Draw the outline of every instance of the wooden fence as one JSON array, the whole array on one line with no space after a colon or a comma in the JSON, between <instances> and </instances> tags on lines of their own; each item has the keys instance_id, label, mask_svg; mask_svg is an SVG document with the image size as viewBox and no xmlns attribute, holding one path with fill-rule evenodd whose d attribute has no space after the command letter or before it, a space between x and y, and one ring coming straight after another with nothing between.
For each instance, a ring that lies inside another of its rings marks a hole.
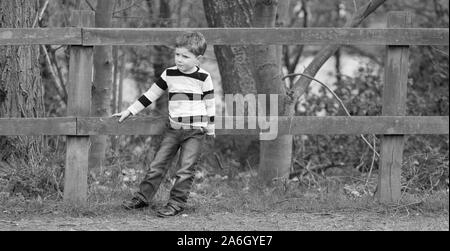
<instances>
[{"instance_id":1,"label":"wooden fence","mask_svg":"<svg viewBox=\"0 0 450 251\"><path fill-rule=\"evenodd\" d=\"M348 135L371 134L382 135L380 173L379 177L378 196L381 203L396 202L400 197L400 184L404 139L405 134L439 134L448 135L449 116L427 117L406 117L406 102L409 55L409 46L414 45L449 45L449 29L427 28L411 28L412 18L408 12L390 12L388 16L388 28L382 29L336 28L243 28L188 29L202 31L210 44L246 45L265 44L302 44L325 45L332 44L383 45L387 46L387 54L385 66L385 79L382 116L374 117L280 117L278 133L294 135L305 134L339 134ZM117 119L105 118L90 118L91 88L93 69L93 46L112 45L147 45L170 44L174 38L187 29L108 29L90 28L93 24L93 13L89 11L72 12L72 28L28 29L0 29L0 46L9 45L51 44L70 45L70 59L67 118L55 118L20 119L16 118L0 119L0 135L12 136L61 135L67 136L67 150L64 195L65 201L85 203L87 196L87 188L89 136L94 135L159 135L164 127L164 118L133 118L119 126ZM217 135L248 134L259 134L258 130L247 129L237 130L218 129ZM217 117L216 121L220 123L225 117Z\"/></svg>"}]
</instances>

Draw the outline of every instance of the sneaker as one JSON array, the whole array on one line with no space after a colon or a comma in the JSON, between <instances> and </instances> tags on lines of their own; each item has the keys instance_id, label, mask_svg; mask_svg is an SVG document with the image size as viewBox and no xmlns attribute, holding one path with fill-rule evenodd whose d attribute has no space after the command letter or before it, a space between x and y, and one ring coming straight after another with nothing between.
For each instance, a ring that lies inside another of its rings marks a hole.
<instances>
[{"instance_id":1,"label":"sneaker","mask_svg":"<svg viewBox=\"0 0 450 251\"><path fill-rule=\"evenodd\" d=\"M130 201L124 201L122 204L123 207L128 210L137 209L139 209L144 208L149 206L149 204L141 199L137 197L133 197Z\"/></svg>"},{"instance_id":2,"label":"sneaker","mask_svg":"<svg viewBox=\"0 0 450 251\"><path fill-rule=\"evenodd\" d=\"M157 211L157 216L160 217L164 218L167 217L175 216L182 212L184 209L178 206L174 205L170 203L169 203L161 209Z\"/></svg>"}]
</instances>

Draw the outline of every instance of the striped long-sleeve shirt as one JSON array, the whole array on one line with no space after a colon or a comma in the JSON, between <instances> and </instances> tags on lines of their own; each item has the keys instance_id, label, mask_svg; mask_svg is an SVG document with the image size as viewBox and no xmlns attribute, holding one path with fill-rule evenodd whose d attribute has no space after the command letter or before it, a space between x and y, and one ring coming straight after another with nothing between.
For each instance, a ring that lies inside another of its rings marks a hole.
<instances>
[{"instance_id":1,"label":"striped long-sleeve shirt","mask_svg":"<svg viewBox=\"0 0 450 251\"><path fill-rule=\"evenodd\" d=\"M215 107L214 88L211 76L208 72L201 68L197 67L197 71L191 74L185 74L178 70L177 67L172 67L164 71L158 81L132 105L128 109L134 116L153 103L167 91L169 96L169 116L170 122L173 126L186 127L200 127L206 129L207 135L215 135L215 129L214 123L215 113Z\"/></svg>"}]
</instances>

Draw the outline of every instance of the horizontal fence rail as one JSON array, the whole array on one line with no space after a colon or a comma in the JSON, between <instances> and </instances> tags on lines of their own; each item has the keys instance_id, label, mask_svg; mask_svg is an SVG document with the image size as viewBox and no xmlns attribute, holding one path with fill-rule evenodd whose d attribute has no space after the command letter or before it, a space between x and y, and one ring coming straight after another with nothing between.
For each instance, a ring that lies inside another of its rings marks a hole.
<instances>
[{"instance_id":1,"label":"horizontal fence rail","mask_svg":"<svg viewBox=\"0 0 450 251\"><path fill-rule=\"evenodd\" d=\"M43 118L25 119L11 118L13 119L0 118L0 136L30 136L53 135L77 135L77 119L75 118L63 117L65 118Z\"/></svg>"},{"instance_id":2,"label":"horizontal fence rail","mask_svg":"<svg viewBox=\"0 0 450 251\"><path fill-rule=\"evenodd\" d=\"M83 42L82 37L82 30L79 28L38 28L34 29L28 28L20 29L16 29L0 28L0 45L38 45L42 44L65 45L82 45Z\"/></svg>"},{"instance_id":3,"label":"horizontal fence rail","mask_svg":"<svg viewBox=\"0 0 450 251\"><path fill-rule=\"evenodd\" d=\"M381 45L448 45L449 37L449 32L445 29L373 29L347 28L226 28L182 29L112 29L90 28L83 31L84 44L89 45L135 45L146 44L150 45L171 44L179 34L188 30L199 31L204 34L209 44L222 45L280 44L302 44L317 45L340 44Z\"/></svg>"},{"instance_id":4,"label":"horizontal fence rail","mask_svg":"<svg viewBox=\"0 0 450 251\"><path fill-rule=\"evenodd\" d=\"M413 135L449 134L449 116L409 117L384 116L370 117L304 117L279 117L277 123L271 126L277 126L276 131L279 135L299 135L304 134L327 135L353 135L366 134L389 135L398 135L402 134ZM117 118L53 118L31 119L0 119L0 135L7 136L69 135L78 136L103 135L161 135L166 125L167 118L161 117L139 117L130 119L119 125ZM258 135L260 131L251 121L257 117L222 117L218 116L215 124L221 123L222 129L216 129L216 135ZM250 126L246 126L241 129L225 129L225 122L228 118L232 122L232 127L236 128L236 122L250 121ZM270 131L264 129L262 133ZM270 118L266 120L270 123Z\"/></svg>"},{"instance_id":5,"label":"horizontal fence rail","mask_svg":"<svg viewBox=\"0 0 450 251\"><path fill-rule=\"evenodd\" d=\"M69 28L27 29L9 29L1 28L0 33L0 45L52 44L93 46L110 45L150 45L173 44L176 36L183 32L190 31L201 31L205 36L209 44L220 45L254 45L277 44L295 44L326 45L330 44L357 45L438 45L449 46L449 29L433 28L406 28L398 29L394 28L378 29L356 28L199 28L195 29L167 28L146 28L142 29L112 28Z\"/></svg>"}]
</instances>

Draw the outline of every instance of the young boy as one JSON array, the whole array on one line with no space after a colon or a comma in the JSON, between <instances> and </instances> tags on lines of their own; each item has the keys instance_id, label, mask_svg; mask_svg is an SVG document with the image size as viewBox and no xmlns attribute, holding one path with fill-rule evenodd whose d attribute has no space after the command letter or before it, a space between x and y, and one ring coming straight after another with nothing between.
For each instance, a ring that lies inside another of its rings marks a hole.
<instances>
[{"instance_id":1,"label":"young boy","mask_svg":"<svg viewBox=\"0 0 450 251\"><path fill-rule=\"evenodd\" d=\"M214 88L210 74L199 67L199 58L205 53L207 46L204 36L198 32L191 32L181 35L176 39L175 54L175 60L176 66L167 69L150 89L132 105L126 110L112 116L119 117L120 124L131 115L135 115L153 103L167 91L169 96L169 125L164 134L163 139L153 161L150 165L145 177L139 186L139 190L130 201L124 201L123 206L127 209L136 209L148 207L168 170L170 162L180 148L180 159L175 183L171 189L169 202L156 214L160 217L174 216L182 212L186 204L194 178L195 165L200 153L206 134L215 138L215 130L214 123L215 109Z\"/></svg>"}]
</instances>

